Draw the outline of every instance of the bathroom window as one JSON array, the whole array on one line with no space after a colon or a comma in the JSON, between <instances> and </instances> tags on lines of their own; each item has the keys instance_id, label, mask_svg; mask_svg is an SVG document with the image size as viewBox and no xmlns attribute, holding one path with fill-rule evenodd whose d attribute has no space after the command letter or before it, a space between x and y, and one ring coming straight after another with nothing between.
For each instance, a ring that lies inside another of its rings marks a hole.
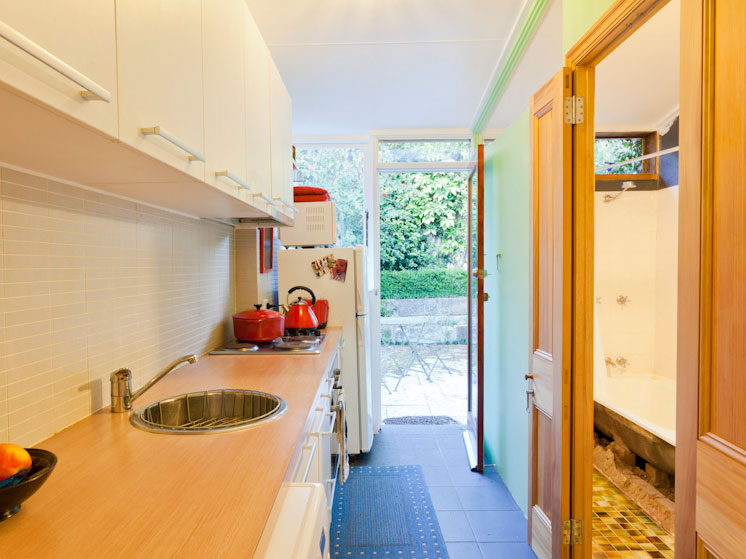
<instances>
[{"instance_id":1,"label":"bathroom window","mask_svg":"<svg viewBox=\"0 0 746 559\"><path fill-rule=\"evenodd\" d=\"M657 179L659 174L658 167L658 158L619 164L657 151L659 144L659 135L654 131L653 133L628 134L619 134L607 133L597 134L595 142L595 170L597 180L646 179Z\"/></svg>"}]
</instances>

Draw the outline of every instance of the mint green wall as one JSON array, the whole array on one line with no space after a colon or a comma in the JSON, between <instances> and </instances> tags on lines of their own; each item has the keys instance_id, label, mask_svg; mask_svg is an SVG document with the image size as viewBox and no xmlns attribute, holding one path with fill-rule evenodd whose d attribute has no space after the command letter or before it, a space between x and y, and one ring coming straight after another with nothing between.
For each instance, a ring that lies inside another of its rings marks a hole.
<instances>
[{"instance_id":1,"label":"mint green wall","mask_svg":"<svg viewBox=\"0 0 746 559\"><path fill-rule=\"evenodd\" d=\"M524 513L527 514L528 470L528 417L525 411L526 382L523 375L528 371L529 221L529 120L527 109L504 132L499 138L487 147L485 157L485 267L488 272L485 288L490 297L485 306L485 439L488 462L496 465L501 476ZM496 256L501 253L500 270L496 267Z\"/></svg>"},{"instance_id":2,"label":"mint green wall","mask_svg":"<svg viewBox=\"0 0 746 559\"><path fill-rule=\"evenodd\" d=\"M614 0L563 0L563 52L567 52L596 20L610 7Z\"/></svg>"}]
</instances>

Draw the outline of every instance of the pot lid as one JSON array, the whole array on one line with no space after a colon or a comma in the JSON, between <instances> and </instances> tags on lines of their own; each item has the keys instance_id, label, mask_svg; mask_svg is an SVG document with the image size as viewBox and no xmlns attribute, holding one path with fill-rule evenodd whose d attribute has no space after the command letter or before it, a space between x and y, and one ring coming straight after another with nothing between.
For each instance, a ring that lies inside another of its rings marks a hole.
<instances>
[{"instance_id":1,"label":"pot lid","mask_svg":"<svg viewBox=\"0 0 746 559\"><path fill-rule=\"evenodd\" d=\"M276 311L268 309L261 309L261 304L254 304L255 308L242 311L242 312L233 315L233 318L245 320L259 320L275 318L279 318L283 316L282 314Z\"/></svg>"}]
</instances>

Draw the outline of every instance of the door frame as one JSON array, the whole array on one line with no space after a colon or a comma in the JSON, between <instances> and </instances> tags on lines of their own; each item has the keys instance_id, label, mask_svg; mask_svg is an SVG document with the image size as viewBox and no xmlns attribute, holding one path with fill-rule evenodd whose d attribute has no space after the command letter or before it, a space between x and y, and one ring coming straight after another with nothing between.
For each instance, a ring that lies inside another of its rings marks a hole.
<instances>
[{"instance_id":1,"label":"door frame","mask_svg":"<svg viewBox=\"0 0 746 559\"><path fill-rule=\"evenodd\" d=\"M573 95L585 99L585 122L573 126L573 263L572 346L573 378L572 385L571 518L583 520L582 545L572 547L572 558L590 558L592 546L592 490L593 422L593 322L586 319L594 313L594 214L595 66L667 4L670 0L617 0L587 31L565 55L565 64L573 70ZM695 519L695 486L697 415L680 411L697 409L699 347L699 238L692 240L690 228L679 227L680 256L688 248L686 259L679 258L679 292L677 388L676 521L675 555L677 559L692 559L696 558ZM684 22L697 20L685 8L687 1L683 0L681 26L689 38L681 46L681 65L680 114L685 118L701 104L700 89L687 90L698 82L693 77L701 75L701 57L696 59L697 48L701 49L701 29L695 25L685 26ZM681 124L680 143L681 147L680 184L679 224L699 222L699 190L685 186L696 184L700 169L694 151L686 152L701 131L695 122ZM696 279L686 280L687 274Z\"/></svg>"},{"instance_id":2,"label":"door frame","mask_svg":"<svg viewBox=\"0 0 746 559\"><path fill-rule=\"evenodd\" d=\"M469 221L467 249L468 253L467 281L468 323L467 344L468 351L467 362L467 429L463 432L468 457L472 471L483 472L485 459L484 438L484 278L485 261L484 240L484 143L476 141L477 164L468 179L468 208ZM472 262L473 246L472 225L474 218L472 197L475 187L477 191L477 213L476 217L477 231L477 262ZM477 414L475 420L472 410L472 392L473 388L472 375L477 374L477 396L476 400ZM477 361L475 370L473 360L473 322L477 319ZM476 295L472 293L472 275L477 277ZM475 318L472 303L473 294L477 301L477 312Z\"/></svg>"}]
</instances>

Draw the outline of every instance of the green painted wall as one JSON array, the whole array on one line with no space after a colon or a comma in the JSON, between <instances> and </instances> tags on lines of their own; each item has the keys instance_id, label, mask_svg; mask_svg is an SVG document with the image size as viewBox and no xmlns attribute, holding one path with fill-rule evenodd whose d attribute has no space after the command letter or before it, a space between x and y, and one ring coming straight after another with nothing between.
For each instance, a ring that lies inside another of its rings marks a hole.
<instances>
[{"instance_id":1,"label":"green painted wall","mask_svg":"<svg viewBox=\"0 0 746 559\"><path fill-rule=\"evenodd\" d=\"M523 375L528 371L529 239L529 120L527 109L504 132L498 139L487 147L485 155L485 245L487 275L485 289L491 297L485 305L485 440L488 462L496 465L501 476L524 513L527 514L528 472L528 417L525 411L526 382ZM496 256L501 253L500 270L497 269Z\"/></svg>"},{"instance_id":2,"label":"green painted wall","mask_svg":"<svg viewBox=\"0 0 746 559\"><path fill-rule=\"evenodd\" d=\"M566 53L598 18L610 7L614 0L563 0L563 52Z\"/></svg>"}]
</instances>

